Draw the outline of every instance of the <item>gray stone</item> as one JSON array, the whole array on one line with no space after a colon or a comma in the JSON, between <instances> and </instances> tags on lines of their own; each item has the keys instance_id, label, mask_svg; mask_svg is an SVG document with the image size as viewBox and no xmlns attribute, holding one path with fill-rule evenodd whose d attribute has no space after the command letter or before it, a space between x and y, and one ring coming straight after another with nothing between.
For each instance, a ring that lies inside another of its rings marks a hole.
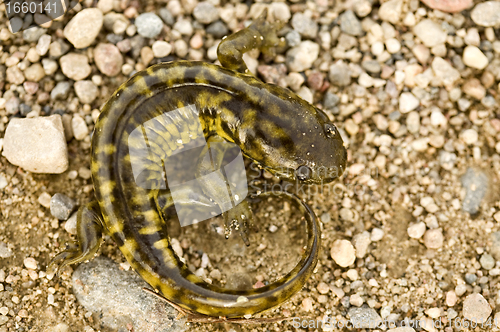
<instances>
[{"instance_id":1,"label":"gray stone","mask_svg":"<svg viewBox=\"0 0 500 332\"><path fill-rule=\"evenodd\" d=\"M103 15L100 9L94 8L86 8L77 13L64 28L64 35L69 42L77 49L89 47L94 42L102 27L103 23Z\"/></svg>"},{"instance_id":2,"label":"gray stone","mask_svg":"<svg viewBox=\"0 0 500 332\"><path fill-rule=\"evenodd\" d=\"M352 10L346 10L340 17L340 27L342 31L353 36L360 36L363 34L363 30L360 22Z\"/></svg>"},{"instance_id":3,"label":"gray stone","mask_svg":"<svg viewBox=\"0 0 500 332\"><path fill-rule=\"evenodd\" d=\"M7 159L11 163L32 172L39 173L62 173L68 168L68 156L65 136L60 115L53 115L48 117L26 118L12 118L7 127L5 133L3 154Z\"/></svg>"},{"instance_id":4,"label":"gray stone","mask_svg":"<svg viewBox=\"0 0 500 332\"><path fill-rule=\"evenodd\" d=\"M478 3L471 12L471 17L474 22L478 25L486 27L496 27L500 25L500 1L485 1L487 2Z\"/></svg>"},{"instance_id":5,"label":"gray stone","mask_svg":"<svg viewBox=\"0 0 500 332\"><path fill-rule=\"evenodd\" d=\"M197 4L193 11L193 15L198 22L204 24L209 24L219 19L219 14L217 9L214 5L209 2L204 1Z\"/></svg>"},{"instance_id":6,"label":"gray stone","mask_svg":"<svg viewBox=\"0 0 500 332\"><path fill-rule=\"evenodd\" d=\"M380 73L381 71L381 66L379 62L375 60L367 60L362 62L362 67L368 72L374 74Z\"/></svg>"},{"instance_id":7,"label":"gray stone","mask_svg":"<svg viewBox=\"0 0 500 332\"><path fill-rule=\"evenodd\" d=\"M8 248L6 243L0 241L0 258L8 258L12 256L13 254L13 252Z\"/></svg>"},{"instance_id":8,"label":"gray stone","mask_svg":"<svg viewBox=\"0 0 500 332\"><path fill-rule=\"evenodd\" d=\"M47 29L42 28L40 27L36 27L36 26L29 29L24 30L23 33L23 39L28 42L37 42L40 37L44 34L46 33Z\"/></svg>"},{"instance_id":9,"label":"gray stone","mask_svg":"<svg viewBox=\"0 0 500 332\"><path fill-rule=\"evenodd\" d=\"M63 99L67 98L71 86L69 82L65 81L61 81L63 82L58 82L57 84L52 90L50 95L52 100Z\"/></svg>"},{"instance_id":10,"label":"gray stone","mask_svg":"<svg viewBox=\"0 0 500 332\"><path fill-rule=\"evenodd\" d=\"M72 276L73 291L79 303L99 319L99 326L114 330L126 331L131 330L145 332L178 332L187 330L184 319L176 320L177 312L168 304L141 289L145 287L151 288L135 272L121 270L119 265L106 258L98 257L87 263L80 264Z\"/></svg>"},{"instance_id":11,"label":"gray stone","mask_svg":"<svg viewBox=\"0 0 500 332\"><path fill-rule=\"evenodd\" d=\"M480 170L473 168L469 167L466 172L461 178L462 185L466 190L466 194L462 204L462 209L467 212L473 215L479 212L479 209L481 202L485 195L488 189L488 185L490 180L487 174Z\"/></svg>"},{"instance_id":12,"label":"gray stone","mask_svg":"<svg viewBox=\"0 0 500 332\"><path fill-rule=\"evenodd\" d=\"M19 98L15 97L12 97L8 99L5 104L5 110L6 110L8 114L17 114L19 111L20 103Z\"/></svg>"},{"instance_id":13,"label":"gray stone","mask_svg":"<svg viewBox=\"0 0 500 332\"><path fill-rule=\"evenodd\" d=\"M318 32L318 27L317 23L308 16L300 12L298 12L293 15L291 23L293 29L306 38L311 38L311 39L315 38Z\"/></svg>"},{"instance_id":14,"label":"gray stone","mask_svg":"<svg viewBox=\"0 0 500 332\"><path fill-rule=\"evenodd\" d=\"M338 105L340 99L337 95L330 92L327 92L325 95L323 103L323 107L327 110L332 110L334 107Z\"/></svg>"},{"instance_id":15,"label":"gray stone","mask_svg":"<svg viewBox=\"0 0 500 332\"><path fill-rule=\"evenodd\" d=\"M91 104L96 98L98 94L98 89L97 87L92 81L88 80L85 80L81 81L75 82L74 86L75 92L79 99L81 103L86 104Z\"/></svg>"},{"instance_id":16,"label":"gray stone","mask_svg":"<svg viewBox=\"0 0 500 332\"><path fill-rule=\"evenodd\" d=\"M154 38L158 36L162 32L163 28L163 23L161 19L156 14L152 13L143 13L136 18L134 23L137 28L137 32L142 36L146 38Z\"/></svg>"},{"instance_id":17,"label":"gray stone","mask_svg":"<svg viewBox=\"0 0 500 332\"><path fill-rule=\"evenodd\" d=\"M221 38L227 35L228 35L228 29L226 25L222 21L218 20L219 21L214 22L208 26L207 25L206 31L207 33L212 35L217 38Z\"/></svg>"},{"instance_id":18,"label":"gray stone","mask_svg":"<svg viewBox=\"0 0 500 332\"><path fill-rule=\"evenodd\" d=\"M348 314L352 323L354 327L358 329L363 328L372 328L372 329L377 327L376 323L381 324L382 319L378 313L374 309L367 306L363 306L359 308L354 307L354 308L349 309Z\"/></svg>"},{"instance_id":19,"label":"gray stone","mask_svg":"<svg viewBox=\"0 0 500 332\"><path fill-rule=\"evenodd\" d=\"M75 209L77 205L74 200L65 195L60 193L57 193L51 197L50 204L50 208L51 214L55 217L60 220L67 220Z\"/></svg>"},{"instance_id":20,"label":"gray stone","mask_svg":"<svg viewBox=\"0 0 500 332\"><path fill-rule=\"evenodd\" d=\"M350 84L351 80L351 71L347 64L343 62L340 61L330 66L329 71L329 77L330 83L331 83L337 86L346 86Z\"/></svg>"},{"instance_id":21,"label":"gray stone","mask_svg":"<svg viewBox=\"0 0 500 332\"><path fill-rule=\"evenodd\" d=\"M288 51L286 55L286 63L291 72L300 72L310 68L315 60L318 58L319 52L319 45L311 41L307 40L300 43L299 46L293 48Z\"/></svg>"},{"instance_id":22,"label":"gray stone","mask_svg":"<svg viewBox=\"0 0 500 332\"><path fill-rule=\"evenodd\" d=\"M286 34L285 38L287 43L289 47L294 47L300 44L301 40L301 38L300 33L295 30L292 30Z\"/></svg>"},{"instance_id":23,"label":"gray stone","mask_svg":"<svg viewBox=\"0 0 500 332\"><path fill-rule=\"evenodd\" d=\"M175 22L174 18L170 11L165 7L162 7L159 11L159 15L166 25L167 24L168 26L172 26Z\"/></svg>"}]
</instances>

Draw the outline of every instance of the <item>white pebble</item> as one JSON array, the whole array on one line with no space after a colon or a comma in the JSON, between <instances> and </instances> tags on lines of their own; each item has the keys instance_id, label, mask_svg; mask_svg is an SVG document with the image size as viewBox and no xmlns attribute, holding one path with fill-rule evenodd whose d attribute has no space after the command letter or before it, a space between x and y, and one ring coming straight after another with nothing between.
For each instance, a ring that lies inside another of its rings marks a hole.
<instances>
[{"instance_id":1,"label":"white pebble","mask_svg":"<svg viewBox=\"0 0 500 332\"><path fill-rule=\"evenodd\" d=\"M34 258L28 257L29 258L25 258L23 264L24 262L24 266L29 269L36 270L37 268L37 262Z\"/></svg>"},{"instance_id":2,"label":"white pebble","mask_svg":"<svg viewBox=\"0 0 500 332\"><path fill-rule=\"evenodd\" d=\"M463 60L464 64L470 67L482 70L486 67L489 63L488 59L484 54L479 48L475 46L469 45L464 49L463 54Z\"/></svg>"},{"instance_id":3,"label":"white pebble","mask_svg":"<svg viewBox=\"0 0 500 332\"><path fill-rule=\"evenodd\" d=\"M331 256L338 265L342 267L346 267L352 265L355 261L356 257L354 248L350 241L346 240L336 240L333 244L331 248Z\"/></svg>"},{"instance_id":4,"label":"white pebble","mask_svg":"<svg viewBox=\"0 0 500 332\"><path fill-rule=\"evenodd\" d=\"M418 222L408 227L407 230L409 237L416 239L417 239L421 238L424 234L426 230L426 226L424 222Z\"/></svg>"},{"instance_id":5,"label":"white pebble","mask_svg":"<svg viewBox=\"0 0 500 332\"><path fill-rule=\"evenodd\" d=\"M465 143L469 145L475 144L478 140L478 134L476 130L472 129L467 129L463 131L460 136L464 142Z\"/></svg>"},{"instance_id":6,"label":"white pebble","mask_svg":"<svg viewBox=\"0 0 500 332\"><path fill-rule=\"evenodd\" d=\"M371 233L371 234L370 238L372 242L374 242L378 241L382 239L384 235L384 231L382 229L378 228L374 228Z\"/></svg>"},{"instance_id":7,"label":"white pebble","mask_svg":"<svg viewBox=\"0 0 500 332\"><path fill-rule=\"evenodd\" d=\"M172 49L172 47L169 42L163 41L155 41L153 45L152 44L152 49L153 53L156 58L160 58L165 57L169 55Z\"/></svg>"}]
</instances>

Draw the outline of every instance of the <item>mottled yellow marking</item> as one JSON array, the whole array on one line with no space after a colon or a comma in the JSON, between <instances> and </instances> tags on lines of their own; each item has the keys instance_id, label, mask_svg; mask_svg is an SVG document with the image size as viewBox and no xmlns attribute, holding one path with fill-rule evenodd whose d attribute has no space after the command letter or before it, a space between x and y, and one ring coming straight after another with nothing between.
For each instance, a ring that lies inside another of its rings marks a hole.
<instances>
[{"instance_id":1,"label":"mottled yellow marking","mask_svg":"<svg viewBox=\"0 0 500 332\"><path fill-rule=\"evenodd\" d=\"M145 80L142 76L139 75L134 77L133 84L133 88L137 93L148 97L153 95L153 93L150 89Z\"/></svg>"},{"instance_id":2,"label":"mottled yellow marking","mask_svg":"<svg viewBox=\"0 0 500 332\"><path fill-rule=\"evenodd\" d=\"M115 222L110 225L108 225L108 230L110 234L119 233L123 233L123 224L119 222Z\"/></svg>"},{"instance_id":3,"label":"mottled yellow marking","mask_svg":"<svg viewBox=\"0 0 500 332\"><path fill-rule=\"evenodd\" d=\"M191 273L192 274L188 274L186 278L189 281L193 283L197 283L202 282L202 279L195 275Z\"/></svg>"},{"instance_id":4,"label":"mottled yellow marking","mask_svg":"<svg viewBox=\"0 0 500 332\"><path fill-rule=\"evenodd\" d=\"M108 180L101 183L100 184L100 192L103 197L110 196L116 185L116 183L115 182L111 180Z\"/></svg>"},{"instance_id":5,"label":"mottled yellow marking","mask_svg":"<svg viewBox=\"0 0 500 332\"><path fill-rule=\"evenodd\" d=\"M139 230L139 234L144 235L151 235L156 233L160 231L161 231L162 228L158 225L152 225L144 227Z\"/></svg>"},{"instance_id":6,"label":"mottled yellow marking","mask_svg":"<svg viewBox=\"0 0 500 332\"><path fill-rule=\"evenodd\" d=\"M168 248L169 244L169 241L166 239L162 239L157 241L153 244L154 248L155 248L160 250Z\"/></svg>"}]
</instances>

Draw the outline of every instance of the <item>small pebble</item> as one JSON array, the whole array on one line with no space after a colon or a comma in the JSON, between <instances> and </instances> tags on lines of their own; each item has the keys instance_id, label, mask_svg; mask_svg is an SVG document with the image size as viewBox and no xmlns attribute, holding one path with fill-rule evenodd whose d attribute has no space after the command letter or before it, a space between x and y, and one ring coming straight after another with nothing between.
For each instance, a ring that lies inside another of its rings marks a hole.
<instances>
[{"instance_id":1,"label":"small pebble","mask_svg":"<svg viewBox=\"0 0 500 332\"><path fill-rule=\"evenodd\" d=\"M447 33L441 28L441 26L434 21L429 19L424 19L417 24L413 29L416 36L423 42L425 46L430 47L446 43Z\"/></svg>"},{"instance_id":2,"label":"small pebble","mask_svg":"<svg viewBox=\"0 0 500 332\"><path fill-rule=\"evenodd\" d=\"M298 33L302 36L306 38L310 38L312 39L316 37L318 32L318 24L314 21L308 16L300 12L296 12L292 17L291 24L294 30L291 30Z\"/></svg>"},{"instance_id":3,"label":"small pebble","mask_svg":"<svg viewBox=\"0 0 500 332\"><path fill-rule=\"evenodd\" d=\"M356 307L350 308L348 312L348 315L352 324L358 328L366 329L369 328L373 328L374 322L381 321L383 320L378 313L372 308L365 306L359 307L361 308Z\"/></svg>"},{"instance_id":4,"label":"small pebble","mask_svg":"<svg viewBox=\"0 0 500 332\"><path fill-rule=\"evenodd\" d=\"M484 54L478 47L469 45L464 49L463 54L463 60L464 64L470 67L482 70L483 69L487 66L489 62L487 57Z\"/></svg>"},{"instance_id":5,"label":"small pebble","mask_svg":"<svg viewBox=\"0 0 500 332\"><path fill-rule=\"evenodd\" d=\"M486 270L491 270L494 266L495 268L495 263L496 263L493 257L490 255L486 253L482 255L479 262L480 262L481 266Z\"/></svg>"},{"instance_id":6,"label":"small pebble","mask_svg":"<svg viewBox=\"0 0 500 332\"><path fill-rule=\"evenodd\" d=\"M140 15L136 18L134 23L137 28L137 32L142 36L146 38L154 38L158 36L162 32L163 28L163 23L161 19L155 14L150 12L148 13L144 13Z\"/></svg>"},{"instance_id":7,"label":"small pebble","mask_svg":"<svg viewBox=\"0 0 500 332\"><path fill-rule=\"evenodd\" d=\"M430 229L425 232L424 237L424 244L427 248L432 249L438 249L442 247L443 246L444 238L443 234L441 229Z\"/></svg>"},{"instance_id":8,"label":"small pebble","mask_svg":"<svg viewBox=\"0 0 500 332\"><path fill-rule=\"evenodd\" d=\"M77 49L85 48L89 46L94 42L100 31L103 24L103 14L98 8L86 8L77 13L66 25L64 28L64 35L69 42Z\"/></svg>"},{"instance_id":9,"label":"small pebble","mask_svg":"<svg viewBox=\"0 0 500 332\"><path fill-rule=\"evenodd\" d=\"M58 82L57 84L52 90L50 95L52 100L65 99L68 95L71 87L70 83L66 81L61 81L63 82Z\"/></svg>"},{"instance_id":10,"label":"small pebble","mask_svg":"<svg viewBox=\"0 0 500 332\"><path fill-rule=\"evenodd\" d=\"M489 179L488 175L481 170L469 167L466 172L461 178L462 185L466 190L466 194L462 203L462 209L467 212L473 215L479 212L480 205L488 189L489 183Z\"/></svg>"},{"instance_id":11,"label":"small pebble","mask_svg":"<svg viewBox=\"0 0 500 332\"><path fill-rule=\"evenodd\" d=\"M486 321L492 312L492 310L487 300L480 294L475 293L467 296L463 303L463 312L462 310L463 317L472 321L482 322L486 322Z\"/></svg>"},{"instance_id":12,"label":"small pebble","mask_svg":"<svg viewBox=\"0 0 500 332\"><path fill-rule=\"evenodd\" d=\"M60 220L67 220L76 207L76 202L72 199L65 195L60 193L56 193L56 194L52 196L50 203L50 208L51 214L55 217Z\"/></svg>"},{"instance_id":13,"label":"small pebble","mask_svg":"<svg viewBox=\"0 0 500 332\"><path fill-rule=\"evenodd\" d=\"M404 92L400 95L399 102L399 109L401 113L407 113L411 111L416 109L420 104L420 101L410 92Z\"/></svg>"},{"instance_id":14,"label":"small pebble","mask_svg":"<svg viewBox=\"0 0 500 332\"><path fill-rule=\"evenodd\" d=\"M123 57L118 48L115 45L107 43L109 44L99 44L94 50L94 60L99 70L104 74L111 77L118 75L120 73L123 62Z\"/></svg>"},{"instance_id":15,"label":"small pebble","mask_svg":"<svg viewBox=\"0 0 500 332\"><path fill-rule=\"evenodd\" d=\"M473 273L469 273L465 275L465 280L467 283L472 285L473 284L477 281L477 275Z\"/></svg>"},{"instance_id":16,"label":"small pebble","mask_svg":"<svg viewBox=\"0 0 500 332\"><path fill-rule=\"evenodd\" d=\"M500 1L484 1L486 2L481 2L477 4L471 12L471 19L478 25L486 27L497 27L500 23Z\"/></svg>"},{"instance_id":17,"label":"small pebble","mask_svg":"<svg viewBox=\"0 0 500 332\"><path fill-rule=\"evenodd\" d=\"M13 254L12 250L9 249L6 243L0 241L0 258L8 258L12 256Z\"/></svg>"},{"instance_id":18,"label":"small pebble","mask_svg":"<svg viewBox=\"0 0 500 332\"><path fill-rule=\"evenodd\" d=\"M85 121L80 115L76 114L74 114L71 123L74 137L78 140L82 140L86 137L88 136L89 132L87 125Z\"/></svg>"},{"instance_id":19,"label":"small pebble","mask_svg":"<svg viewBox=\"0 0 500 332\"><path fill-rule=\"evenodd\" d=\"M425 4L431 8L436 9L443 12L456 13L460 12L468 8L473 4L473 0L420 0Z\"/></svg>"},{"instance_id":20,"label":"small pebble","mask_svg":"<svg viewBox=\"0 0 500 332\"><path fill-rule=\"evenodd\" d=\"M152 46L152 50L154 55L154 57L159 58L165 57L169 55L172 51L172 47L170 43L163 41L155 41Z\"/></svg>"},{"instance_id":21,"label":"small pebble","mask_svg":"<svg viewBox=\"0 0 500 332\"><path fill-rule=\"evenodd\" d=\"M44 192L39 196L38 201L41 205L47 208L50 208L50 204L51 196L46 192Z\"/></svg>"},{"instance_id":22,"label":"small pebble","mask_svg":"<svg viewBox=\"0 0 500 332\"><path fill-rule=\"evenodd\" d=\"M350 35L355 36L360 36L363 34L363 30L360 22L352 10L346 10L345 12L341 14L339 18L340 22L340 27L342 31Z\"/></svg>"},{"instance_id":23,"label":"small pebble","mask_svg":"<svg viewBox=\"0 0 500 332\"><path fill-rule=\"evenodd\" d=\"M456 294L455 291L451 290L446 293L446 305L450 307L452 307L456 304L458 299Z\"/></svg>"},{"instance_id":24,"label":"small pebble","mask_svg":"<svg viewBox=\"0 0 500 332\"><path fill-rule=\"evenodd\" d=\"M352 265L355 261L356 257L354 248L350 241L346 240L336 240L333 244L331 248L331 256L334 260L339 266L346 267Z\"/></svg>"},{"instance_id":25,"label":"small pebble","mask_svg":"<svg viewBox=\"0 0 500 332\"><path fill-rule=\"evenodd\" d=\"M193 11L193 15L197 21L203 24L209 24L219 19L219 14L217 8L211 3L207 1L204 1L197 4Z\"/></svg>"},{"instance_id":26,"label":"small pebble","mask_svg":"<svg viewBox=\"0 0 500 332\"><path fill-rule=\"evenodd\" d=\"M65 230L70 234L75 235L77 234L77 212L75 212L68 218L64 226Z\"/></svg>"},{"instance_id":27,"label":"small pebble","mask_svg":"<svg viewBox=\"0 0 500 332\"><path fill-rule=\"evenodd\" d=\"M71 79L76 81L84 79L91 73L91 68L88 62L88 57L82 54L70 53L65 55L60 58L60 63L61 69L64 75Z\"/></svg>"},{"instance_id":28,"label":"small pebble","mask_svg":"<svg viewBox=\"0 0 500 332\"><path fill-rule=\"evenodd\" d=\"M82 104L90 104L96 99L99 92L97 87L92 81L88 80L81 80L83 81L79 81L75 82L74 86L75 92L79 99Z\"/></svg>"},{"instance_id":29,"label":"small pebble","mask_svg":"<svg viewBox=\"0 0 500 332\"><path fill-rule=\"evenodd\" d=\"M397 24L400 19L400 18L402 11L403 1L401 0L390 0L385 2L380 6L378 14L379 14L381 20L387 21L393 24Z\"/></svg>"},{"instance_id":30,"label":"small pebble","mask_svg":"<svg viewBox=\"0 0 500 332\"><path fill-rule=\"evenodd\" d=\"M23 262L24 266L29 269L36 270L38 266L37 262L34 258L28 257L29 258L25 258Z\"/></svg>"},{"instance_id":31,"label":"small pebble","mask_svg":"<svg viewBox=\"0 0 500 332\"><path fill-rule=\"evenodd\" d=\"M371 234L370 238L372 242L376 242L381 240L382 239L384 235L384 231L382 229L378 228L374 228L371 233Z\"/></svg>"},{"instance_id":32,"label":"small pebble","mask_svg":"<svg viewBox=\"0 0 500 332\"><path fill-rule=\"evenodd\" d=\"M39 173L62 173L68 168L68 156L65 136L60 115L53 115L48 117L26 118L15 118L11 119L5 132L3 154L10 163L21 167L28 171Z\"/></svg>"},{"instance_id":33,"label":"small pebble","mask_svg":"<svg viewBox=\"0 0 500 332\"><path fill-rule=\"evenodd\" d=\"M419 222L409 226L407 230L409 237L416 239L417 239L421 238L424 234L426 230L426 224L423 222Z\"/></svg>"}]
</instances>

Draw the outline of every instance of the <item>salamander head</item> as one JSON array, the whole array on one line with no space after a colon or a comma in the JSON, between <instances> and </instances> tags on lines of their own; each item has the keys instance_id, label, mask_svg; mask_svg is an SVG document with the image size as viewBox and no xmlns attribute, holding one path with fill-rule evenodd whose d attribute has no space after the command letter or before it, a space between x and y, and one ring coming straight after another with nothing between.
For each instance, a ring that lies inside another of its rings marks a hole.
<instances>
[{"instance_id":1,"label":"salamander head","mask_svg":"<svg viewBox=\"0 0 500 332\"><path fill-rule=\"evenodd\" d=\"M257 163L276 176L289 181L298 181L302 183L315 184L329 183L342 175L346 166L347 152L340 134L335 126L322 111L300 99L287 113L277 117L275 114L263 113L258 121L254 125L252 132L253 140L247 140L247 155Z\"/></svg>"}]
</instances>

